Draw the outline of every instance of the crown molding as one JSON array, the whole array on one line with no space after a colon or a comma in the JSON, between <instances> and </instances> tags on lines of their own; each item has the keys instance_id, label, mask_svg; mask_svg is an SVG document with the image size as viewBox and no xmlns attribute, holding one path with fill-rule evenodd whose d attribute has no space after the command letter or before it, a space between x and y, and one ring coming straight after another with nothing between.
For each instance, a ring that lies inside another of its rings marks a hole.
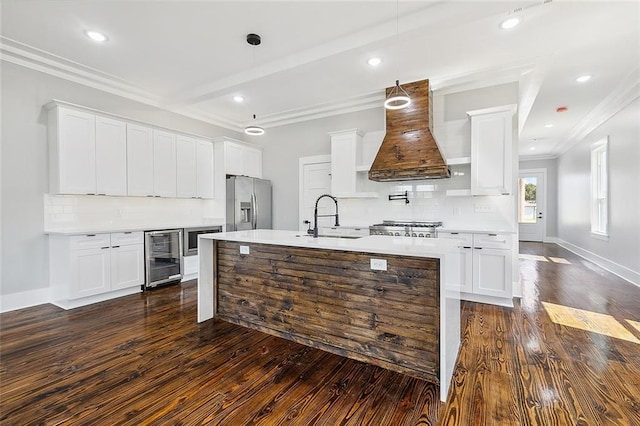
<instances>
[{"instance_id":1,"label":"crown molding","mask_svg":"<svg viewBox=\"0 0 640 426\"><path fill-rule=\"evenodd\" d=\"M572 148L609 119L628 105L637 98L640 97L640 67L637 67L628 74L620 83L615 90L606 97L570 131L565 141L557 146L552 152L555 156L560 156Z\"/></svg>"},{"instance_id":2,"label":"crown molding","mask_svg":"<svg viewBox=\"0 0 640 426\"><path fill-rule=\"evenodd\" d=\"M556 159L558 155L548 154L526 155L524 155L520 154L518 158L520 162L521 161L528 161L545 160L549 160Z\"/></svg>"},{"instance_id":3,"label":"crown molding","mask_svg":"<svg viewBox=\"0 0 640 426\"><path fill-rule=\"evenodd\" d=\"M230 130L241 132L243 128L240 123L209 115L190 107L174 108L168 108L164 106L160 97L142 89L130 82L112 75L33 47L5 37L0 35L0 60L4 61L47 74L138 102L221 127Z\"/></svg>"}]
</instances>

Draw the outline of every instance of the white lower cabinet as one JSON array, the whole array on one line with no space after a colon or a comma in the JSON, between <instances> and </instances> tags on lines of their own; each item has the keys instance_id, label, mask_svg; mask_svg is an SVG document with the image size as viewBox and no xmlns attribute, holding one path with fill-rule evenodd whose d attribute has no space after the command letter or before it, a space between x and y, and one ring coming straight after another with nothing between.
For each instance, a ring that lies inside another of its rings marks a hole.
<instances>
[{"instance_id":1,"label":"white lower cabinet","mask_svg":"<svg viewBox=\"0 0 640 426\"><path fill-rule=\"evenodd\" d=\"M144 248L142 232L124 232L107 234L93 234L66 236L51 235L49 239L50 277L54 303L65 308L78 306L98 300L89 300L85 303L80 303L76 300L93 296L103 296L99 300L105 300L109 298L109 293L120 290L129 289L140 292L140 287L144 282ZM116 297L123 294L115 294Z\"/></svg>"},{"instance_id":2,"label":"white lower cabinet","mask_svg":"<svg viewBox=\"0 0 640 426\"><path fill-rule=\"evenodd\" d=\"M445 273L448 281L447 285L451 288L460 290L462 299L488 303L494 303L510 305L512 297L512 263L511 236L506 234L498 234L480 233L476 234L449 232L439 232L437 237L458 240L461 254L461 259L460 263L445 264Z\"/></svg>"}]
</instances>

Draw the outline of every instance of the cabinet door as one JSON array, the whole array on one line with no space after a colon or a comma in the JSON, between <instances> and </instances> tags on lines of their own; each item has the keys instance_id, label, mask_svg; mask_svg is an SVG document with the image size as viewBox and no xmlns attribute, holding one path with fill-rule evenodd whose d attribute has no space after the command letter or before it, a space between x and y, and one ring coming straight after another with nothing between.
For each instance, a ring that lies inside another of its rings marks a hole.
<instances>
[{"instance_id":1,"label":"cabinet door","mask_svg":"<svg viewBox=\"0 0 640 426\"><path fill-rule=\"evenodd\" d=\"M480 114L471 116L471 195L493 195L510 194L512 185L512 141L513 137L512 130L512 121L513 111L502 111Z\"/></svg>"},{"instance_id":2,"label":"cabinet door","mask_svg":"<svg viewBox=\"0 0 640 426\"><path fill-rule=\"evenodd\" d=\"M129 196L153 196L153 146L152 133L151 128L127 123L127 187Z\"/></svg>"},{"instance_id":3,"label":"cabinet door","mask_svg":"<svg viewBox=\"0 0 640 426\"><path fill-rule=\"evenodd\" d=\"M262 178L262 152L260 149L256 149L245 147L243 155L243 167L245 175L258 178Z\"/></svg>"},{"instance_id":4,"label":"cabinet door","mask_svg":"<svg viewBox=\"0 0 640 426\"><path fill-rule=\"evenodd\" d=\"M110 246L105 247L81 250L72 250L70 253L71 266L70 289L69 299L75 299L102 293L109 291L110 287Z\"/></svg>"},{"instance_id":5,"label":"cabinet door","mask_svg":"<svg viewBox=\"0 0 640 426\"><path fill-rule=\"evenodd\" d=\"M124 122L103 117L97 116L95 120L96 172L96 190L98 194L105 195L127 195L127 159L126 136L126 125Z\"/></svg>"},{"instance_id":6,"label":"cabinet door","mask_svg":"<svg viewBox=\"0 0 640 426\"><path fill-rule=\"evenodd\" d=\"M214 198L214 148L212 143L207 141L198 140L196 146L196 153L197 163L196 167L197 173L197 195L199 198L212 199Z\"/></svg>"},{"instance_id":7,"label":"cabinet door","mask_svg":"<svg viewBox=\"0 0 640 426\"><path fill-rule=\"evenodd\" d=\"M58 132L57 136L58 160L58 188L53 188L55 192L66 194L96 194L95 145L95 115L64 108L58 108Z\"/></svg>"},{"instance_id":8,"label":"cabinet door","mask_svg":"<svg viewBox=\"0 0 640 426\"><path fill-rule=\"evenodd\" d=\"M473 293L497 297L508 298L512 298L511 262L510 250L506 250L486 248L473 248L473 275L474 279L473 286Z\"/></svg>"},{"instance_id":9,"label":"cabinet door","mask_svg":"<svg viewBox=\"0 0 640 426\"><path fill-rule=\"evenodd\" d=\"M341 194L356 193L356 172L355 168L356 162L356 136L355 133L352 135L331 136L331 189L333 195Z\"/></svg>"},{"instance_id":10,"label":"cabinet door","mask_svg":"<svg viewBox=\"0 0 640 426\"><path fill-rule=\"evenodd\" d=\"M175 134L159 130L153 130L153 155L154 195L161 197L176 197L176 139Z\"/></svg>"},{"instance_id":11,"label":"cabinet door","mask_svg":"<svg viewBox=\"0 0 640 426\"><path fill-rule=\"evenodd\" d=\"M176 138L176 166L177 184L176 193L178 198L193 198L197 197L197 162L196 145L196 139L179 135Z\"/></svg>"},{"instance_id":12,"label":"cabinet door","mask_svg":"<svg viewBox=\"0 0 640 426\"><path fill-rule=\"evenodd\" d=\"M144 284L144 244L135 244L133 245L113 246L111 249L111 290L116 290L140 285Z\"/></svg>"},{"instance_id":13,"label":"cabinet door","mask_svg":"<svg viewBox=\"0 0 640 426\"><path fill-rule=\"evenodd\" d=\"M233 175L244 175L243 158L243 147L237 144L230 142L224 142L224 153L225 173Z\"/></svg>"}]
</instances>

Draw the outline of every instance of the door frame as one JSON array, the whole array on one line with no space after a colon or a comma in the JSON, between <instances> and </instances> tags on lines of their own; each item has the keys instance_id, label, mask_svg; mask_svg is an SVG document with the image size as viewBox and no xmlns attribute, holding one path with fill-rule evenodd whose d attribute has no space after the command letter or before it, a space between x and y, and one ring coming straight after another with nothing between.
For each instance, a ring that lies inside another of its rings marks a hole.
<instances>
[{"instance_id":1,"label":"door frame","mask_svg":"<svg viewBox=\"0 0 640 426\"><path fill-rule=\"evenodd\" d=\"M545 214L545 220L543 229L542 242L544 243L547 239L547 230L548 216L547 189L548 185L547 180L547 168L534 168L530 169L520 169L518 172L518 181L521 174L534 173L542 173L544 180L543 191L543 195L542 200L544 204ZM518 228L520 225L519 220L517 222ZM518 234L518 241L520 241L519 238L519 231ZM520 195L518 192L518 198Z\"/></svg>"},{"instance_id":2,"label":"door frame","mask_svg":"<svg viewBox=\"0 0 640 426\"><path fill-rule=\"evenodd\" d=\"M298 207L298 225L299 231L302 224L302 213L304 209L303 201L304 197L303 185L304 181L304 166L313 164L322 163L331 163L331 157L330 153L325 155L319 155L303 157L299 157L299 189L298 200L299 198Z\"/></svg>"}]
</instances>

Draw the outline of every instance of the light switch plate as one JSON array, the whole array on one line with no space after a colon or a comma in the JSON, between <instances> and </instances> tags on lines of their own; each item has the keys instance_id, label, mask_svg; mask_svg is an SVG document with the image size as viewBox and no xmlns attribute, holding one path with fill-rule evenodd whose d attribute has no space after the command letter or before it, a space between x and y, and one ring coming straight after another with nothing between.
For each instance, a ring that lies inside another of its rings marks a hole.
<instances>
[{"instance_id":1,"label":"light switch plate","mask_svg":"<svg viewBox=\"0 0 640 426\"><path fill-rule=\"evenodd\" d=\"M371 258L370 261L370 268L373 270L377 270L386 271L387 269L387 260L385 259L377 259Z\"/></svg>"},{"instance_id":2,"label":"light switch plate","mask_svg":"<svg viewBox=\"0 0 640 426\"><path fill-rule=\"evenodd\" d=\"M250 254L250 247L248 246L240 245L239 252L240 250L240 254L244 254L246 255Z\"/></svg>"}]
</instances>

